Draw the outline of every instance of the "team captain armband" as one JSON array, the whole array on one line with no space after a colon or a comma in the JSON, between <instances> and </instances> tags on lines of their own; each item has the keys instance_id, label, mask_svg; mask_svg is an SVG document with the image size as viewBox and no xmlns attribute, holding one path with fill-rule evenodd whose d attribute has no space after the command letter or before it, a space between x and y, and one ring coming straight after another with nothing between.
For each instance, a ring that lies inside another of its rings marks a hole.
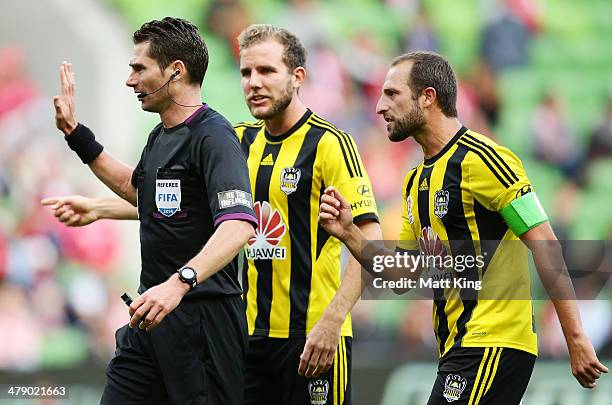
<instances>
[{"instance_id":1,"label":"team captain armband","mask_svg":"<svg viewBox=\"0 0 612 405\"><path fill-rule=\"evenodd\" d=\"M95 140L95 137L92 131L87 127L79 123L73 132L69 135L65 136L65 139L72 150L75 151L84 164L88 164L97 158L103 150L103 146Z\"/></svg>"},{"instance_id":2,"label":"team captain armband","mask_svg":"<svg viewBox=\"0 0 612 405\"><path fill-rule=\"evenodd\" d=\"M530 192L514 200L500 211L500 213L506 221L509 227L516 236L520 236L529 230L542 223L547 221L549 219L539 201L535 192Z\"/></svg>"}]
</instances>

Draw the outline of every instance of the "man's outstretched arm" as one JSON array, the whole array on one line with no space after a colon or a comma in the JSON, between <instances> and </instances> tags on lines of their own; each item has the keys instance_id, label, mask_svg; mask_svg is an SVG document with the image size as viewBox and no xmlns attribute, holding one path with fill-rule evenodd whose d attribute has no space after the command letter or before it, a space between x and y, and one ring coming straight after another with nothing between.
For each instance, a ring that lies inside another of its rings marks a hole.
<instances>
[{"instance_id":1,"label":"man's outstretched arm","mask_svg":"<svg viewBox=\"0 0 612 405\"><path fill-rule=\"evenodd\" d=\"M136 205L136 189L131 183L132 173L134 169L115 158L103 149L102 145L96 142L92 131L77 122L75 108L75 97L76 83L71 64L64 62L60 67L60 95L53 97L56 124L57 128L64 133L65 138L69 145L79 156L84 163L88 164L93 173L108 187L120 197Z\"/></svg>"},{"instance_id":2,"label":"man's outstretched arm","mask_svg":"<svg viewBox=\"0 0 612 405\"><path fill-rule=\"evenodd\" d=\"M607 373L609 369L600 362L588 337L584 332L576 300L575 294L562 254L561 246L548 222L544 222L525 233L520 237L533 253L534 261L540 278L554 306L564 334L570 357L572 373L582 386L586 388L594 388L602 373Z\"/></svg>"},{"instance_id":3,"label":"man's outstretched arm","mask_svg":"<svg viewBox=\"0 0 612 405\"><path fill-rule=\"evenodd\" d=\"M91 198L75 195L74 196L54 197L44 199L40 202L46 206L50 206L58 220L68 226L75 227L87 225L100 219L138 220L138 214L137 209L130 203L120 198Z\"/></svg>"}]
</instances>

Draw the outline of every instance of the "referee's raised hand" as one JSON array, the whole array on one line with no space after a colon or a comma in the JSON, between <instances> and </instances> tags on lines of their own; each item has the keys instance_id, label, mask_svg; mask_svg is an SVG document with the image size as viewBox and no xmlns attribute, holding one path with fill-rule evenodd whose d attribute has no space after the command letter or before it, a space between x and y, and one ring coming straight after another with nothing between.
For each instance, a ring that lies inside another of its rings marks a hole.
<instances>
[{"instance_id":1,"label":"referee's raised hand","mask_svg":"<svg viewBox=\"0 0 612 405\"><path fill-rule=\"evenodd\" d=\"M75 80L75 76L71 64L64 61L60 67L60 95L54 96L53 100L55 112L56 127L66 135L70 135L77 126L77 122L75 112L75 107L74 96L76 87Z\"/></svg>"}]
</instances>

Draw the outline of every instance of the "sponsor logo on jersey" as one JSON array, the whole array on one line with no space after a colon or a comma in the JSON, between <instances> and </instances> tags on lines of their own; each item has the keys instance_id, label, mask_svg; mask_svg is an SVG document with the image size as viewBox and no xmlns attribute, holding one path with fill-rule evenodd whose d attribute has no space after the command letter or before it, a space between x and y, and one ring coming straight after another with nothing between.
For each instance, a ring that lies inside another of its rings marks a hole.
<instances>
[{"instance_id":1,"label":"sponsor logo on jersey","mask_svg":"<svg viewBox=\"0 0 612 405\"><path fill-rule=\"evenodd\" d=\"M274 165L274 161L273 157L271 153L268 154L268 155L261 160L260 165L263 166L272 166Z\"/></svg>"},{"instance_id":2,"label":"sponsor logo on jersey","mask_svg":"<svg viewBox=\"0 0 612 405\"><path fill-rule=\"evenodd\" d=\"M301 173L300 169L292 167L287 167L282 170L281 175L280 188L285 194L289 195L297 190L298 183L300 179Z\"/></svg>"},{"instance_id":3,"label":"sponsor logo on jersey","mask_svg":"<svg viewBox=\"0 0 612 405\"><path fill-rule=\"evenodd\" d=\"M364 184L357 186L357 193L365 197L370 197L372 196L370 187L368 185Z\"/></svg>"},{"instance_id":4,"label":"sponsor logo on jersey","mask_svg":"<svg viewBox=\"0 0 612 405\"><path fill-rule=\"evenodd\" d=\"M310 381L308 385L308 389L310 397L310 405L326 405L329 389L329 381L319 379Z\"/></svg>"},{"instance_id":5,"label":"sponsor logo on jersey","mask_svg":"<svg viewBox=\"0 0 612 405\"><path fill-rule=\"evenodd\" d=\"M463 377L457 374L450 374L446 376L445 384L445 388L443 392L443 396L449 403L458 400L463 392L467 384L467 380Z\"/></svg>"},{"instance_id":6,"label":"sponsor logo on jersey","mask_svg":"<svg viewBox=\"0 0 612 405\"><path fill-rule=\"evenodd\" d=\"M167 217L170 217L180 210L181 198L181 185L180 179L172 180L174 179L156 179L156 185L155 200L158 211L163 215Z\"/></svg>"},{"instance_id":7,"label":"sponsor logo on jersey","mask_svg":"<svg viewBox=\"0 0 612 405\"><path fill-rule=\"evenodd\" d=\"M427 178L424 178L419 187L419 191L427 191L429 190L428 181L427 183Z\"/></svg>"},{"instance_id":8,"label":"sponsor logo on jersey","mask_svg":"<svg viewBox=\"0 0 612 405\"><path fill-rule=\"evenodd\" d=\"M516 198L519 198L533 191L532 188L533 187L529 184L526 184L528 185L524 185L521 189L518 190L516 194Z\"/></svg>"},{"instance_id":9,"label":"sponsor logo on jersey","mask_svg":"<svg viewBox=\"0 0 612 405\"><path fill-rule=\"evenodd\" d=\"M267 201L262 202L256 201L253 208L258 219L258 227L254 237L249 240L246 250L246 255L248 259L259 260L267 260L276 259L284 260L286 257L286 247L277 246L286 232L286 227L282 220L281 216L277 209L273 209Z\"/></svg>"},{"instance_id":10,"label":"sponsor logo on jersey","mask_svg":"<svg viewBox=\"0 0 612 405\"><path fill-rule=\"evenodd\" d=\"M449 197L449 192L446 190L437 190L434 194L434 211L435 215L441 219L448 213Z\"/></svg>"}]
</instances>

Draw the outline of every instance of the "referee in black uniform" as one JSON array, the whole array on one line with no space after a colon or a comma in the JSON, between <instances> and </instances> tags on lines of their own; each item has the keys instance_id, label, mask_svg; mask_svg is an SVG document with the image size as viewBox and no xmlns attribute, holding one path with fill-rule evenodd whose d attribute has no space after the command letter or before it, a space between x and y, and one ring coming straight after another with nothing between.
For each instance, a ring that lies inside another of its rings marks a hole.
<instances>
[{"instance_id":1,"label":"referee in black uniform","mask_svg":"<svg viewBox=\"0 0 612 405\"><path fill-rule=\"evenodd\" d=\"M161 121L150 134L137 166L134 170L106 153L87 127L77 123L74 112L74 77L70 64L64 63L60 68L61 95L54 98L57 126L65 135L69 145L100 179L119 196L137 206L139 215L142 265L139 290L141 294L130 306L130 323L116 332L117 352L107 368L107 383L101 400L101 404L204 404L213 405L243 404L245 347L247 336L245 313L237 276L237 253L253 235L257 222L253 209L247 166L234 131L226 119L200 100L201 86L208 63L207 48L193 24L185 20L167 17L162 20L148 22L133 34L134 48L130 73L126 85L132 88L145 111L159 113Z\"/></svg>"}]
</instances>

